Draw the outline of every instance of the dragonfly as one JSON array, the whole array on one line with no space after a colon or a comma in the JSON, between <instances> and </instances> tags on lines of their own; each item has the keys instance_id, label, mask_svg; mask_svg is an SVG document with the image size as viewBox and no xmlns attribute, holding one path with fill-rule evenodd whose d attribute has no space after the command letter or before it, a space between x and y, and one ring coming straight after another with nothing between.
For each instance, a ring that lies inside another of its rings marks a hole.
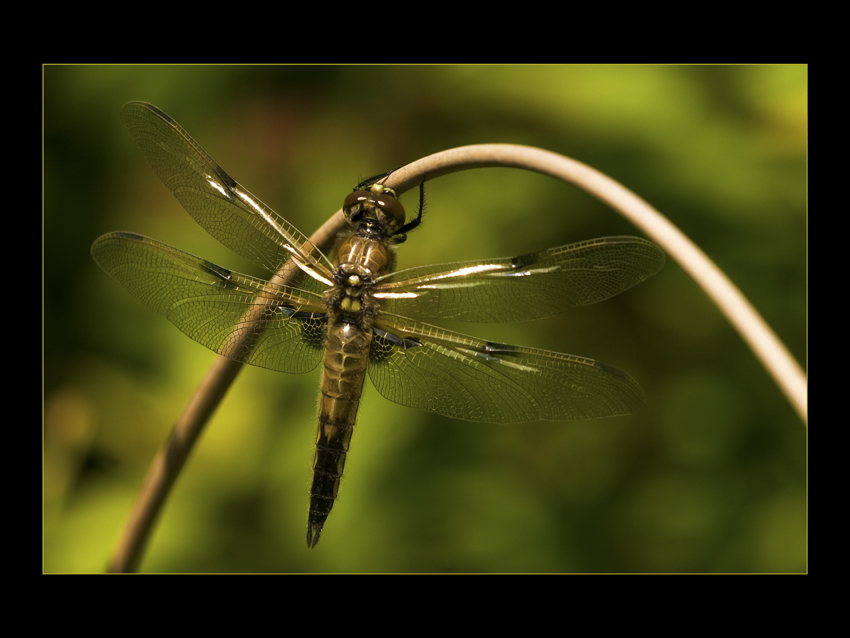
<instances>
[{"instance_id":1,"label":"dragonfly","mask_svg":"<svg viewBox=\"0 0 850 638\"><path fill-rule=\"evenodd\" d=\"M388 173L360 183L344 200L343 211L348 226L338 239L333 258L327 256L301 232L236 181L171 117L152 104L131 101L122 108L122 120L156 174L195 220L225 246L273 275L269 280L243 275L148 237L129 232L112 232L99 237L90 248L95 262L144 305L162 315L199 344L237 361L286 373L306 373L323 365L307 532L307 547L315 547L337 497L366 375L381 395L397 404L464 421L500 423L579 420L630 414L644 401L641 388L626 372L589 358L484 340L431 325L429 321L503 322L538 319L611 298L655 274L665 262L664 252L646 239L623 236L604 237L514 257L457 262L395 270L395 250L422 221L424 192L421 184L418 214L409 221L396 192L385 185Z\"/></svg>"}]
</instances>

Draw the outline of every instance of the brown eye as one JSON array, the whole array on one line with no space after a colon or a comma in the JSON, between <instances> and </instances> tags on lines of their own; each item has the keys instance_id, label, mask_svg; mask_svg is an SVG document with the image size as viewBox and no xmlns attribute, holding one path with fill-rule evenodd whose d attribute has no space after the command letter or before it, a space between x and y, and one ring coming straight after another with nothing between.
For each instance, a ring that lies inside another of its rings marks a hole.
<instances>
[{"instance_id":1,"label":"brown eye","mask_svg":"<svg viewBox=\"0 0 850 638\"><path fill-rule=\"evenodd\" d=\"M354 191L345 198L343 206L343 212L346 217L350 219L352 214L352 209L359 207L362 202L368 200L372 197L371 193L364 191Z\"/></svg>"},{"instance_id":2,"label":"brown eye","mask_svg":"<svg viewBox=\"0 0 850 638\"><path fill-rule=\"evenodd\" d=\"M382 210L392 218L393 222L393 229L397 229L404 225L406 214L404 209L400 202L394 197L383 194L376 197L376 203Z\"/></svg>"},{"instance_id":3,"label":"brown eye","mask_svg":"<svg viewBox=\"0 0 850 638\"><path fill-rule=\"evenodd\" d=\"M344 201L343 208L348 208L358 203L371 198L372 196L370 192L364 191L354 191L347 196Z\"/></svg>"}]
</instances>

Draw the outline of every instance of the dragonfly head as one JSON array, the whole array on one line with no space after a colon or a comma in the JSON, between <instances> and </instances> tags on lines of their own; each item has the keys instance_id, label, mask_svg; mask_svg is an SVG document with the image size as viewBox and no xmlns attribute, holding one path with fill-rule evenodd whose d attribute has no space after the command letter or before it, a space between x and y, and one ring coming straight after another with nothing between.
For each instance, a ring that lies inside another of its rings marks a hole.
<instances>
[{"instance_id":1,"label":"dragonfly head","mask_svg":"<svg viewBox=\"0 0 850 638\"><path fill-rule=\"evenodd\" d=\"M366 222L379 223L386 231L386 235L393 236L405 223L405 212L394 190L379 184L372 184L368 190L356 190L347 196L344 202L343 211L346 218L350 223L359 224Z\"/></svg>"}]
</instances>

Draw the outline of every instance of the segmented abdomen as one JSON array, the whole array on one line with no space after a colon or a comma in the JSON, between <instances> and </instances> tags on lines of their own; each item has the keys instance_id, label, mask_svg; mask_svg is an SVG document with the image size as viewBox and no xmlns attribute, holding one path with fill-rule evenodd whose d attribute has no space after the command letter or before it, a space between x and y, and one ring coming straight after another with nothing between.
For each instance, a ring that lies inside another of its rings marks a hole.
<instances>
[{"instance_id":1,"label":"segmented abdomen","mask_svg":"<svg viewBox=\"0 0 850 638\"><path fill-rule=\"evenodd\" d=\"M308 524L308 545L312 547L318 542L319 535L337 496L366 374L366 367L372 336L371 326L365 329L338 319L336 323L328 328L319 412L317 441L313 467L314 475L311 491L310 508Z\"/></svg>"}]
</instances>

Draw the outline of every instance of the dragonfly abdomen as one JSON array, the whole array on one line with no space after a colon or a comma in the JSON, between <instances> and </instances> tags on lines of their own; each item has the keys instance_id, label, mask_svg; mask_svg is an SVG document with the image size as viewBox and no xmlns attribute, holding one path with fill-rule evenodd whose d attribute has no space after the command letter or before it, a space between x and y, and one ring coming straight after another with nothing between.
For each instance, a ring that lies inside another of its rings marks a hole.
<instances>
[{"instance_id":1,"label":"dragonfly abdomen","mask_svg":"<svg viewBox=\"0 0 850 638\"><path fill-rule=\"evenodd\" d=\"M340 319L328 328L322 386L319 407L318 430L313 468L314 476L312 484L307 538L309 547L313 547L318 541L322 529L337 496L365 379L368 355L372 337L371 326L358 326Z\"/></svg>"}]
</instances>

